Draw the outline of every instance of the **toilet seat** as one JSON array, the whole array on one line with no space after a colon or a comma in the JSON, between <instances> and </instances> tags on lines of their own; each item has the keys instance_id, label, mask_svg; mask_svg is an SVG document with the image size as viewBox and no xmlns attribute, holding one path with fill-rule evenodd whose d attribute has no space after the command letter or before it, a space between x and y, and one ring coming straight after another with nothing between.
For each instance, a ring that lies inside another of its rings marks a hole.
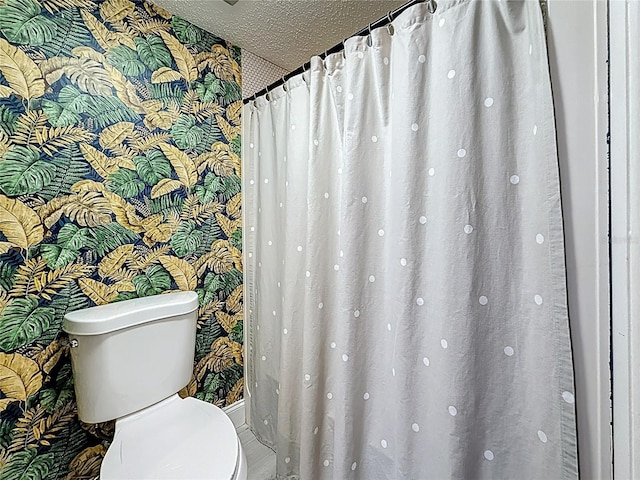
<instances>
[{"instance_id":1,"label":"toilet seat","mask_svg":"<svg viewBox=\"0 0 640 480\"><path fill-rule=\"evenodd\" d=\"M237 472L245 469L242 450L233 423L221 409L211 404L192 398L182 399L176 394L152 406L117 420L114 439L106 454L101 467L101 480L121 479L190 480L234 480L240 477Z\"/></svg>"}]
</instances>

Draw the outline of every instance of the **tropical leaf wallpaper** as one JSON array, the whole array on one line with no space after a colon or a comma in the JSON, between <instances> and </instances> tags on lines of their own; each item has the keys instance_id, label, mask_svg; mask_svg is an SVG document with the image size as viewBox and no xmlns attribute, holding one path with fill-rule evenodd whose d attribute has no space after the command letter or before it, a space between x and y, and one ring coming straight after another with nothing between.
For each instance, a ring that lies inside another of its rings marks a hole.
<instances>
[{"instance_id":1,"label":"tropical leaf wallpaper","mask_svg":"<svg viewBox=\"0 0 640 480\"><path fill-rule=\"evenodd\" d=\"M64 313L86 307L175 290L196 290L200 300L195 374L183 393L222 406L239 400L243 392L240 149L241 81L239 49L148 2L124 0L0 0L0 476L3 480L95 478L113 431L113 423L82 425L77 418L68 339L60 329Z\"/></svg>"}]
</instances>

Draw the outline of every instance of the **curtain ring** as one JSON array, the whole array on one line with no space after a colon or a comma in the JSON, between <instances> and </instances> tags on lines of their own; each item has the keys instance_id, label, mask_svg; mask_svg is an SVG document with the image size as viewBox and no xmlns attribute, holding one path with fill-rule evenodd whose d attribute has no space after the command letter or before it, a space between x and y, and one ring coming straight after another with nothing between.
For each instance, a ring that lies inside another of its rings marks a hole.
<instances>
[{"instance_id":1,"label":"curtain ring","mask_svg":"<svg viewBox=\"0 0 640 480\"><path fill-rule=\"evenodd\" d=\"M435 13L437 8L437 4L435 0L428 0L427 3L427 8L430 13L433 14Z\"/></svg>"}]
</instances>

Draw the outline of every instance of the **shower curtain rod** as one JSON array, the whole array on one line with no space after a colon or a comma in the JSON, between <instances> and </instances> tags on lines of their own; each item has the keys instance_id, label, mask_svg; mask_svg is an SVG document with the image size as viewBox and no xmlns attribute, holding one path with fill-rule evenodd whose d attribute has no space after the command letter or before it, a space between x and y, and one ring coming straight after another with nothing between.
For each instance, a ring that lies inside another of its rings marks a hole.
<instances>
[{"instance_id":1,"label":"shower curtain rod","mask_svg":"<svg viewBox=\"0 0 640 480\"><path fill-rule=\"evenodd\" d=\"M431 13L434 13L438 5L435 0L411 0L396 9L387 13L387 15L370 24L349 37L368 35L372 29L381 27L390 24L393 20L399 14L408 8L419 3L427 2ZM297 75L302 73L310 68L310 62L307 62L293 71L286 74L280 79L274 82L258 92L250 96L243 100L244 105L268 93L275 88L283 84L289 79ZM324 60L328 55L341 51L344 47L344 40L317 56Z\"/></svg>"}]
</instances>

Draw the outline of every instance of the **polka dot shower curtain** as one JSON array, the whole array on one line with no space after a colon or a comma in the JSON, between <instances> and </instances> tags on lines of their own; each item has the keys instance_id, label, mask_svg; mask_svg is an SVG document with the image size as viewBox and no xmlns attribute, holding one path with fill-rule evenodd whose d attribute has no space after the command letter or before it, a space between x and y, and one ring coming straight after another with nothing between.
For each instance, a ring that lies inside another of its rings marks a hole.
<instances>
[{"instance_id":1,"label":"polka dot shower curtain","mask_svg":"<svg viewBox=\"0 0 640 480\"><path fill-rule=\"evenodd\" d=\"M247 373L246 380L250 425L258 438L277 452L277 478L306 480L561 479L577 478L574 383L567 310L562 222L552 100L541 8L536 1L441 0L433 15L424 3L407 8L389 27L374 29L369 37L348 38L343 53L312 59L310 70L244 107L244 164Z\"/></svg>"}]
</instances>

